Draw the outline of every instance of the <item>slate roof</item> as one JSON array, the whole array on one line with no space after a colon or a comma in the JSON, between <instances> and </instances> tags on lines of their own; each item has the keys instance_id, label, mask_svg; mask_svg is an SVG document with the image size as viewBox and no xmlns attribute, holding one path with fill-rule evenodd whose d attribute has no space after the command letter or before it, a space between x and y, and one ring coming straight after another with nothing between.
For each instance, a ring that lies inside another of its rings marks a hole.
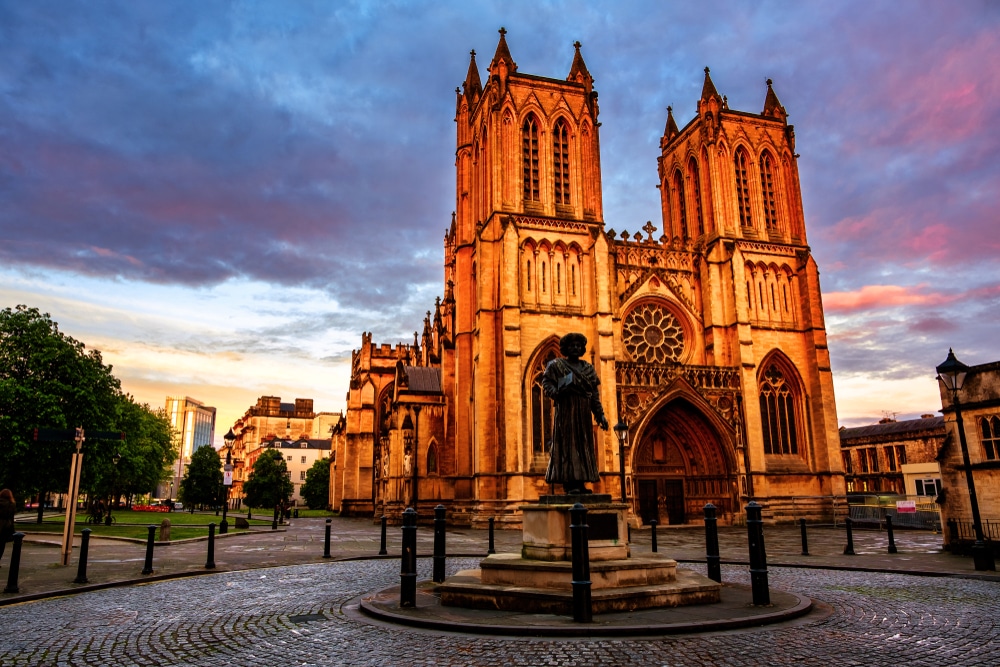
<instances>
[{"instance_id":1,"label":"slate roof","mask_svg":"<svg viewBox=\"0 0 1000 667\"><path fill-rule=\"evenodd\" d=\"M846 428L840 431L841 445L850 444L848 441L873 438L880 438L891 439L908 434L925 431L938 431L944 434L944 418L940 416L900 421L896 421L858 427Z\"/></svg>"},{"instance_id":2,"label":"slate roof","mask_svg":"<svg viewBox=\"0 0 1000 667\"><path fill-rule=\"evenodd\" d=\"M408 380L407 391L414 393L434 394L442 392L440 368L417 366L404 366L404 371Z\"/></svg>"}]
</instances>

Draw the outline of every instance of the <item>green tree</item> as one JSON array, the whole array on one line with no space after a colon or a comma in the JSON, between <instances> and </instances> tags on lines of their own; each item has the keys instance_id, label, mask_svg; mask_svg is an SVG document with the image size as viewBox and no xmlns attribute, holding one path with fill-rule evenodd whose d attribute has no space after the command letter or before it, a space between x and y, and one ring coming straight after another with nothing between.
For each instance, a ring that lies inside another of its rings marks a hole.
<instances>
[{"instance_id":1,"label":"green tree","mask_svg":"<svg viewBox=\"0 0 1000 667\"><path fill-rule=\"evenodd\" d=\"M99 351L86 349L84 344L60 332L57 323L37 309L21 305L0 311L0 487L11 488L20 503L27 496L66 488L71 458L76 445L71 441L55 442L33 441L34 428L67 429L79 426L92 430L115 430L116 407L122 395L119 381L111 373L111 367L104 364ZM106 442L88 439L83 447L85 463L80 485L84 490L101 481L102 471L112 464L113 452Z\"/></svg>"},{"instance_id":2,"label":"green tree","mask_svg":"<svg viewBox=\"0 0 1000 667\"><path fill-rule=\"evenodd\" d=\"M330 459L322 458L315 462L306 473L306 479L301 488L301 494L310 509L318 509L327 507L329 503Z\"/></svg>"},{"instance_id":3,"label":"green tree","mask_svg":"<svg viewBox=\"0 0 1000 667\"><path fill-rule=\"evenodd\" d=\"M118 407L117 429L126 433L126 438L119 453L121 457L113 476L114 491L129 498L154 491L157 485L169 475L167 466L176 459L177 450L172 441L170 422L163 408L154 410L147 404L138 404L128 395L121 397Z\"/></svg>"},{"instance_id":4,"label":"green tree","mask_svg":"<svg viewBox=\"0 0 1000 667\"><path fill-rule=\"evenodd\" d=\"M217 450L210 446L201 446L194 450L186 472L180 484L180 499L193 510L195 505L215 505L221 500L223 477L221 460Z\"/></svg>"},{"instance_id":5,"label":"green tree","mask_svg":"<svg viewBox=\"0 0 1000 667\"><path fill-rule=\"evenodd\" d=\"M270 508L280 503L287 502L292 495L293 487L283 456L279 450L267 449L259 457L254 464L253 468L243 486L245 501L250 507L263 507Z\"/></svg>"}]
</instances>

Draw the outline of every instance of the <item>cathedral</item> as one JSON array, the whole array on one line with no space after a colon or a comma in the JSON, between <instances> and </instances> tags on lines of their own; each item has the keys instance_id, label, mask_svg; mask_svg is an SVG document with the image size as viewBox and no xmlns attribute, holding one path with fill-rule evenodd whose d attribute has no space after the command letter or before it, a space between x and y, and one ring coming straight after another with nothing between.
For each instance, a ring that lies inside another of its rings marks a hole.
<instances>
[{"instance_id":1,"label":"cathedral","mask_svg":"<svg viewBox=\"0 0 1000 667\"><path fill-rule=\"evenodd\" d=\"M436 505L445 505L450 525L483 526L493 516L500 526L520 526L520 507L554 491L545 480L553 407L539 385L546 364L559 353L558 338L573 331L588 337L586 358L597 369L606 417L629 427L625 447L612 431L596 430L599 477L593 491L626 498L635 523L683 524L701 521L706 503L714 504L722 521L736 521L749 499L759 502L770 520L829 517L844 502L845 486L817 265L807 244L793 129L769 79L761 113L731 110L707 70L695 117L680 129L669 107L656 161L661 203L660 219L630 231L610 227L603 218L598 95L578 42L565 80L519 73L502 30L484 84L473 52L463 87L456 91L456 205L444 241L444 289L410 344L376 344L368 331L353 354L346 414L334 433L330 503L344 514L397 518L409 506L428 519Z\"/></svg>"}]
</instances>

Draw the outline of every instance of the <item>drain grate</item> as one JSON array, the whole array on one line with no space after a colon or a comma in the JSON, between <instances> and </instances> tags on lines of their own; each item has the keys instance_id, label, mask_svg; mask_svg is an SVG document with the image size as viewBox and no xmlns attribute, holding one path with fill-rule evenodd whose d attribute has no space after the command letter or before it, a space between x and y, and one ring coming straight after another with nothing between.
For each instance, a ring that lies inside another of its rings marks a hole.
<instances>
[{"instance_id":1,"label":"drain grate","mask_svg":"<svg viewBox=\"0 0 1000 667\"><path fill-rule=\"evenodd\" d=\"M293 623L299 624L322 621L328 620L328 617L324 614L305 614L301 615L297 615L289 616L289 621Z\"/></svg>"}]
</instances>

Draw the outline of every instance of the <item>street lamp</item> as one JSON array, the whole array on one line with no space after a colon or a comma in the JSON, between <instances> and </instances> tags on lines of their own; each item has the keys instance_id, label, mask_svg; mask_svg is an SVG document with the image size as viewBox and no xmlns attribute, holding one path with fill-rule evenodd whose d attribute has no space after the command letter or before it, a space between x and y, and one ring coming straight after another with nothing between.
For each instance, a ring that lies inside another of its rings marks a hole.
<instances>
[{"instance_id":1,"label":"street lamp","mask_svg":"<svg viewBox=\"0 0 1000 667\"><path fill-rule=\"evenodd\" d=\"M109 503L108 514L105 520L105 525L109 527L112 523L112 509L116 498L117 468L121 457L120 453L116 452L112 458L113 466L112 498Z\"/></svg>"},{"instance_id":2,"label":"street lamp","mask_svg":"<svg viewBox=\"0 0 1000 667\"><path fill-rule=\"evenodd\" d=\"M228 532L227 512L232 481L232 456L231 452L236 436L231 427L223 438L227 451L223 483L225 491L225 501L223 507L222 519L220 523L219 530L220 535Z\"/></svg>"},{"instance_id":3,"label":"street lamp","mask_svg":"<svg viewBox=\"0 0 1000 667\"><path fill-rule=\"evenodd\" d=\"M995 565L991 547L986 547L973 474L971 466L960 403L959 394L963 387L970 368L958 360L950 348L946 361L936 367L937 378L952 394L956 420L970 500L975 534L976 538L972 549L975 571L995 571Z\"/></svg>"},{"instance_id":4,"label":"street lamp","mask_svg":"<svg viewBox=\"0 0 1000 667\"><path fill-rule=\"evenodd\" d=\"M619 442L620 483L621 491L621 503L627 503L625 464L625 450L628 445L628 432L629 426L623 419L613 427Z\"/></svg>"}]
</instances>

